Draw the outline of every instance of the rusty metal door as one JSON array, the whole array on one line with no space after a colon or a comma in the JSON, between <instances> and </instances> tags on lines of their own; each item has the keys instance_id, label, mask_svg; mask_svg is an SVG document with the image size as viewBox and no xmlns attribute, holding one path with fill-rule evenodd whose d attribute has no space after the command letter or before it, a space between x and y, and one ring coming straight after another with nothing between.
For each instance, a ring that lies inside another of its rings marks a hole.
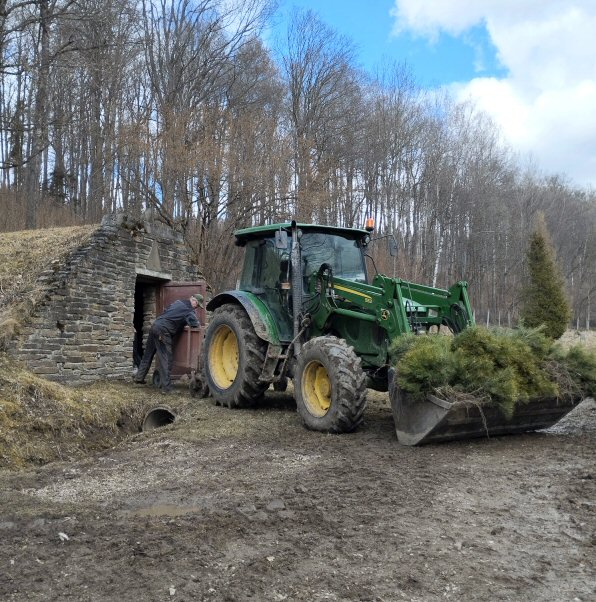
<instances>
[{"instance_id":1,"label":"rusty metal door","mask_svg":"<svg viewBox=\"0 0 596 602\"><path fill-rule=\"evenodd\" d=\"M173 347L173 366L171 376L173 380L185 375L190 376L197 368L198 359L205 333L206 309L200 307L195 310L200 324L200 328L191 328L187 326L174 342ZM158 292L156 306L158 316L171 304L178 299L188 299L192 295L198 293L202 294L206 305L206 284L204 280L193 282L168 282L161 286Z\"/></svg>"}]
</instances>

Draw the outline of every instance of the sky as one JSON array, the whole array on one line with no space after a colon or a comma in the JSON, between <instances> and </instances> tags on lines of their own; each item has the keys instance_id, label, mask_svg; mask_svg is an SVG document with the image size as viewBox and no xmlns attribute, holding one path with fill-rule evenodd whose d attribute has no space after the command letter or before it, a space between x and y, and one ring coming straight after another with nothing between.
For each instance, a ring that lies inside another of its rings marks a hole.
<instances>
[{"instance_id":1,"label":"sky","mask_svg":"<svg viewBox=\"0 0 596 602\"><path fill-rule=\"evenodd\" d=\"M405 62L419 85L430 89L446 87L457 100L473 100L478 108L488 113L500 127L505 141L512 149L546 175L565 175L571 184L596 191L596 0L282 0L279 13L281 22L293 7L311 9L328 25L354 42L357 48L357 59L363 68L372 73L385 61Z\"/></svg>"}]
</instances>

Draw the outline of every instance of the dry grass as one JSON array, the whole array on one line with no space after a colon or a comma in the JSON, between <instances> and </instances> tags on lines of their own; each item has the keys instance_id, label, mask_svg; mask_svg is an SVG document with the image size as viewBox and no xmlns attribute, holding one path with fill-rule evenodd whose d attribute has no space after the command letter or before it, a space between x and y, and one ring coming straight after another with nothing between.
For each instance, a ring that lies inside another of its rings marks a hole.
<instances>
[{"instance_id":1,"label":"dry grass","mask_svg":"<svg viewBox=\"0 0 596 602\"><path fill-rule=\"evenodd\" d=\"M567 330L557 342L560 343L563 348L568 349L572 346L578 345L582 345L589 349L596 350L596 331L593 330L589 331Z\"/></svg>"},{"instance_id":2,"label":"dry grass","mask_svg":"<svg viewBox=\"0 0 596 602\"><path fill-rule=\"evenodd\" d=\"M142 418L149 405L155 405L142 390L123 383L100 383L80 389L72 389L36 376L14 362L4 354L0 354L0 467L13 469L33 464L44 464L51 461L70 458L110 446L126 435L139 430Z\"/></svg>"},{"instance_id":3,"label":"dry grass","mask_svg":"<svg viewBox=\"0 0 596 602\"><path fill-rule=\"evenodd\" d=\"M80 226L13 232L0 234L0 349L4 348L9 340L19 332L19 328L37 302L44 294L43 288L37 285L37 280L42 273L52 268L59 269L64 258L87 240L91 233L98 228L94 226Z\"/></svg>"}]
</instances>

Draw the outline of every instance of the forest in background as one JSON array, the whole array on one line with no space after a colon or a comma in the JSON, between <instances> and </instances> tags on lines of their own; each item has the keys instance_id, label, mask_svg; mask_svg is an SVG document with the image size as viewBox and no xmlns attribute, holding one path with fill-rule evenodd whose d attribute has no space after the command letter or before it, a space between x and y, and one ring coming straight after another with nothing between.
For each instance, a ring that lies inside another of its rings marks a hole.
<instances>
[{"instance_id":1,"label":"forest in background","mask_svg":"<svg viewBox=\"0 0 596 602\"><path fill-rule=\"evenodd\" d=\"M0 0L0 231L98 222L104 214L120 209L137 216L149 208L183 233L212 289L234 287L240 252L233 245L232 232L239 227L287 220L362 227L365 217L375 218L377 236L394 234L400 251L395 261L378 242L375 261L381 272L444 288L458 280L467 280L477 320L512 325L519 317L520 289L527 276L524 255L536 217L543 213L564 276L575 326L590 327L590 304L596 293L596 192L577 187L562 174L545 174L506 146L496 125L471 103L455 103L448 95L421 89L405 64L384 64L374 74L360 70L355 45L311 12L294 12L284 35L264 43L264 32L277 7L269 0Z\"/></svg>"}]
</instances>

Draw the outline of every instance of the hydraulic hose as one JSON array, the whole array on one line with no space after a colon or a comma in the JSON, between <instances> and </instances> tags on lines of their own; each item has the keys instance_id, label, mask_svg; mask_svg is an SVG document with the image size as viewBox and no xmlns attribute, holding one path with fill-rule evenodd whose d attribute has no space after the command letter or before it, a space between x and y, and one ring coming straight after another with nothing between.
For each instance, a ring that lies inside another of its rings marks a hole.
<instances>
[{"instance_id":1,"label":"hydraulic hose","mask_svg":"<svg viewBox=\"0 0 596 602\"><path fill-rule=\"evenodd\" d=\"M451 329L454 334L456 334L464 330L469 322L469 317L465 307L458 303L451 304L451 315L443 317L443 322Z\"/></svg>"}]
</instances>

